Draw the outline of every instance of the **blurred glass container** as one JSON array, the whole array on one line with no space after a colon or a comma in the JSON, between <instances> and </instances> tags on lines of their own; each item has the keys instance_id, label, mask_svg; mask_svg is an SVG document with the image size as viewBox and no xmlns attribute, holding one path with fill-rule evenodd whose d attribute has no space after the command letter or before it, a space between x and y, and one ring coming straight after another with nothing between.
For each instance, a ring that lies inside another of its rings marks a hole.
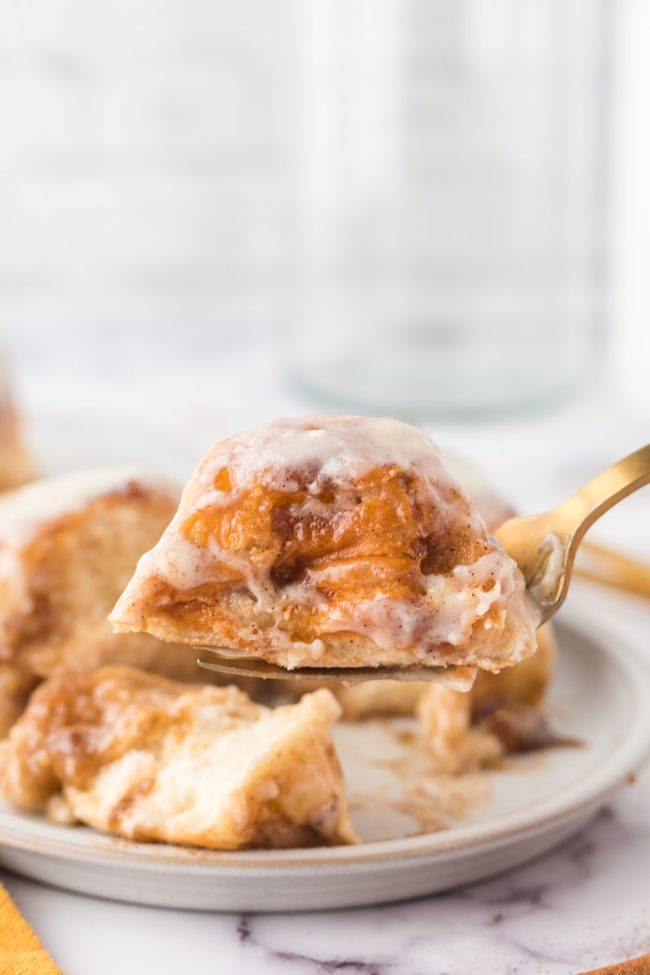
<instances>
[{"instance_id":1,"label":"blurred glass container","mask_svg":"<svg viewBox=\"0 0 650 975\"><path fill-rule=\"evenodd\" d=\"M300 279L301 307L294 345L294 372L302 384L337 406L405 414L476 415L545 404L576 389L594 370L606 299L605 204L610 2L603 0L314 0L302 6L304 61Z\"/></svg>"}]
</instances>

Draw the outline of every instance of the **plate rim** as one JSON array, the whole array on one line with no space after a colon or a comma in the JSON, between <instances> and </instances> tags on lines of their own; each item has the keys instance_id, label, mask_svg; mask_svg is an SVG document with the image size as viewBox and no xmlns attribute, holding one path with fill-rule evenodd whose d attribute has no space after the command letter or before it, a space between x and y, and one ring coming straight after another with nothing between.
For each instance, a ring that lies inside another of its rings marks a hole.
<instances>
[{"instance_id":1,"label":"plate rim","mask_svg":"<svg viewBox=\"0 0 650 975\"><path fill-rule=\"evenodd\" d=\"M139 843L82 826L85 841L81 843L65 836L70 827L51 824L33 814L0 809L0 844L12 849L52 858L113 867L126 867L153 872L176 867L195 874L222 873L228 874L285 870L317 869L322 872L348 865L359 867L376 865L402 859L419 859L438 856L454 858L485 844L495 847L517 841L596 808L631 775L639 771L650 754L650 671L630 636L585 618L584 613L573 613L558 623L558 629L588 637L600 654L617 668L634 700L633 723L627 726L621 739L606 759L569 787L533 807L501 814L492 821L463 824L414 836L387 839L353 845L302 849L221 851L159 843ZM36 837L30 823L38 827Z\"/></svg>"}]
</instances>

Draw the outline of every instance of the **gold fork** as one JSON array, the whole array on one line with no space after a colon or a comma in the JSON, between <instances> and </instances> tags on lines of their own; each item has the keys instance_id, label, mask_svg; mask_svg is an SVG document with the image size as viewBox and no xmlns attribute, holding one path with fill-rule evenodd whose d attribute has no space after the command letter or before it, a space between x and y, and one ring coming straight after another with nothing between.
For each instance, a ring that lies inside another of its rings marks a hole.
<instances>
[{"instance_id":1,"label":"gold fork","mask_svg":"<svg viewBox=\"0 0 650 975\"><path fill-rule=\"evenodd\" d=\"M492 533L521 569L538 626L556 613L566 598L577 549L585 533L600 516L627 496L650 482L650 445L646 445L605 470L562 504L543 514L511 518ZM382 679L419 680L434 680L459 689L468 689L474 680L474 670L466 667L422 667L332 668L302 667L290 670L232 649L201 647L218 657L215 661L198 660L201 667L234 675L282 679L308 679L342 681L349 683Z\"/></svg>"},{"instance_id":2,"label":"gold fork","mask_svg":"<svg viewBox=\"0 0 650 975\"><path fill-rule=\"evenodd\" d=\"M539 515L513 518L501 525L494 533L507 552L518 564L524 576L527 591L540 615L540 625L555 614L565 600L571 578L576 552L586 532L599 517L627 496L650 482L650 445L646 445L608 468L596 477L570 498L550 511Z\"/></svg>"}]
</instances>

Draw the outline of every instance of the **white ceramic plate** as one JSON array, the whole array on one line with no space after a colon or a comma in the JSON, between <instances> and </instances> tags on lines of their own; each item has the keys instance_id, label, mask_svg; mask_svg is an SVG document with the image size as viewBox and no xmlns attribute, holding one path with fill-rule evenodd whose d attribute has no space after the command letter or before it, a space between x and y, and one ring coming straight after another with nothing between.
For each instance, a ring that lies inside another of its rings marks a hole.
<instances>
[{"instance_id":1,"label":"white ceramic plate","mask_svg":"<svg viewBox=\"0 0 650 975\"><path fill-rule=\"evenodd\" d=\"M650 681L646 668L619 638L591 630L585 623L559 626L561 652L549 706L556 730L583 740L582 748L562 748L512 762L508 770L488 774L492 797L465 819L442 831L404 836L418 827L408 816L395 812L390 800L398 786L392 752L399 746L379 722L341 729L338 745L348 782L357 827L365 842L353 847L226 853L131 843L81 827L60 827L5 807L0 808L0 864L40 881L93 895L153 905L210 910L253 911L312 910L374 904L438 892L503 871L543 853L580 827L616 789L640 768L650 742Z\"/></svg>"}]
</instances>

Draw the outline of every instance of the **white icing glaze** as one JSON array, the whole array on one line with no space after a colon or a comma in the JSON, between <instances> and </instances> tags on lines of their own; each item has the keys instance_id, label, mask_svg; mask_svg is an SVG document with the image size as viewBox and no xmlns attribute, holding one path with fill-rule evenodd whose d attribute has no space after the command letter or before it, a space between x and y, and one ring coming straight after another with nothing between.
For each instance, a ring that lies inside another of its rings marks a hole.
<instances>
[{"instance_id":1,"label":"white icing glaze","mask_svg":"<svg viewBox=\"0 0 650 975\"><path fill-rule=\"evenodd\" d=\"M504 606L515 587L511 561L506 554L498 551L488 553L471 565L458 565L447 575L433 574L426 577L426 596L429 612L423 613L422 604L408 600L386 600L372 599L348 604L343 602L330 613L329 632L341 629L369 637L383 649L406 649L414 645L425 650L445 642L457 647L463 646L469 642L476 619L485 616L493 605ZM486 592L482 587L487 581L494 582L493 588ZM486 630L492 626L486 620Z\"/></svg>"},{"instance_id":2,"label":"white icing glaze","mask_svg":"<svg viewBox=\"0 0 650 975\"><path fill-rule=\"evenodd\" d=\"M174 587L182 591L191 589L213 580L215 576L214 563L210 549L203 549L195 545L178 530L174 531L172 522L166 532L174 533L175 542L173 547L158 543L155 548L141 556L136 569L136 575L143 577L153 573L168 581L173 580Z\"/></svg>"},{"instance_id":3,"label":"white icing glaze","mask_svg":"<svg viewBox=\"0 0 650 975\"><path fill-rule=\"evenodd\" d=\"M235 482L235 487L244 487L256 479L269 487L291 492L301 489L295 478L296 471L313 471L308 481L308 488L316 494L327 481L338 486L359 478L376 468L393 466L420 475L441 488L462 490L443 465L438 448L421 430L389 417L375 418L344 416L315 415L303 418L280 419L224 441L200 464L196 472L197 479L211 489L216 475L220 468L227 466ZM221 492L210 490L210 495L201 504L219 503Z\"/></svg>"},{"instance_id":4,"label":"white icing glaze","mask_svg":"<svg viewBox=\"0 0 650 975\"><path fill-rule=\"evenodd\" d=\"M177 495L177 489L168 482L136 469L119 468L95 468L39 480L9 492L0 495L0 544L16 547L24 544L34 535L39 526L71 511L79 510L100 496L120 489L133 482L169 493L173 497Z\"/></svg>"},{"instance_id":5,"label":"white icing glaze","mask_svg":"<svg viewBox=\"0 0 650 975\"><path fill-rule=\"evenodd\" d=\"M153 572L175 588L186 591L215 578L209 554L188 542L180 529L189 511L211 506L231 505L238 491L243 491L256 479L271 488L291 492L301 488L295 477L296 470L309 470L313 473L308 487L315 495L327 481L341 489L337 496L337 510L354 506L354 491L346 491L352 480L360 478L375 468L392 466L425 477L438 495L437 501L441 522L451 518L456 499L449 496L450 491L459 493L468 501L473 530L479 533L485 529L479 513L463 489L444 467L437 447L422 431L394 419L319 415L305 418L276 420L251 432L240 434L217 445L199 465L184 492L181 508L158 545L141 559L136 574L139 579ZM213 554L248 578L249 589L260 599L264 596L247 560L220 549ZM235 482L235 494L214 489L214 479L222 467L227 467ZM317 498L308 497L301 509L332 510ZM197 494L197 482L204 490Z\"/></svg>"}]
</instances>

